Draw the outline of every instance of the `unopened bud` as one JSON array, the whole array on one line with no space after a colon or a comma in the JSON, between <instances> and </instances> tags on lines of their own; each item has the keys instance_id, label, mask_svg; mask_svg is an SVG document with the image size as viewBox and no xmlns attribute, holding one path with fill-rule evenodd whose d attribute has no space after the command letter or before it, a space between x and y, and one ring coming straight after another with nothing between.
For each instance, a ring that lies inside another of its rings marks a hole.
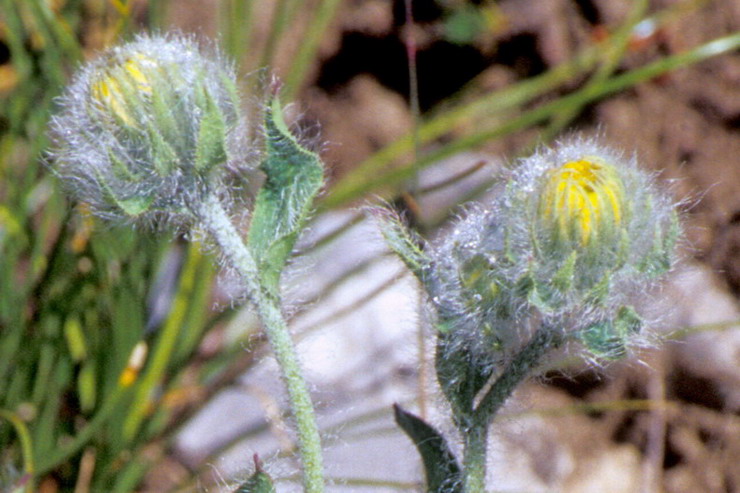
<instances>
[{"instance_id":1,"label":"unopened bud","mask_svg":"<svg viewBox=\"0 0 740 493\"><path fill-rule=\"evenodd\" d=\"M453 231L433 253L431 263L436 272L429 287L443 326L460 333L470 347L485 351L504 351L520 346L522 334L534 323L569 331L579 337L594 354L613 358L624 353L644 323L631 304L657 277L671 268L675 259L675 249L680 230L674 204L667 195L658 190L649 174L639 169L635 161L592 140L575 139L522 160L510 175L491 204L477 209L471 207L467 216L454 225Z\"/></svg>"},{"instance_id":2,"label":"unopened bud","mask_svg":"<svg viewBox=\"0 0 740 493\"><path fill-rule=\"evenodd\" d=\"M138 219L188 219L206 195L218 189L230 160L238 160L236 130L242 121L235 71L216 50L202 47L191 38L175 35L162 36L140 36L131 42L111 49L82 68L60 100L62 111L52 119L51 132L53 143L50 160L54 170L77 199L89 204L94 213L103 217Z\"/></svg>"}]
</instances>

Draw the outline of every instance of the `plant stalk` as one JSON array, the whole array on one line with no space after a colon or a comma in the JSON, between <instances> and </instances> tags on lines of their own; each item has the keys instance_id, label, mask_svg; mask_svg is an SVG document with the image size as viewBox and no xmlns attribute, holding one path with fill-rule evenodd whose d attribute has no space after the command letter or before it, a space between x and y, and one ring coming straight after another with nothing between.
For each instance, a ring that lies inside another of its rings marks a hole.
<instances>
[{"instance_id":1,"label":"plant stalk","mask_svg":"<svg viewBox=\"0 0 740 493\"><path fill-rule=\"evenodd\" d=\"M296 424L300 453L303 464L303 480L304 490L308 493L320 493L324 491L323 465L320 438L311 399L300 368L300 364L284 317L281 310L279 298L263 285L256 262L216 196L211 195L205 199L197 212L202 226L215 242L224 259L238 271L248 288L250 297L255 306L262 321L265 332L282 373L282 377L287 388L290 405Z\"/></svg>"},{"instance_id":2,"label":"plant stalk","mask_svg":"<svg viewBox=\"0 0 740 493\"><path fill-rule=\"evenodd\" d=\"M463 489L464 493L480 493L485 492L486 466L488 431L488 422L476 422L466 431L465 436L464 478Z\"/></svg>"},{"instance_id":3,"label":"plant stalk","mask_svg":"<svg viewBox=\"0 0 740 493\"><path fill-rule=\"evenodd\" d=\"M535 333L524 347L517 353L476 406L469 421L464 419L458 421L470 423L467 429L462 430L465 437L464 482L464 489L465 493L485 492L486 460L488 427L496 414L517 387L530 373L534 368L538 366L547 352L560 346L564 341L564 335L553 327L542 326Z\"/></svg>"}]
</instances>

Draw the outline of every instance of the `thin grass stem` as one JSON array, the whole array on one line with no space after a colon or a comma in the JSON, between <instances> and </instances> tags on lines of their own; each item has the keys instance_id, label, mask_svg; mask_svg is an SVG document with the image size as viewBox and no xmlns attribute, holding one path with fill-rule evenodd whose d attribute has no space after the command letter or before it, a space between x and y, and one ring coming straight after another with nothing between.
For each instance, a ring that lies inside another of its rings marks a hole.
<instances>
[{"instance_id":1,"label":"thin grass stem","mask_svg":"<svg viewBox=\"0 0 740 493\"><path fill-rule=\"evenodd\" d=\"M460 138L422 157L415 166L407 165L399 166L390 170L371 172L378 166L374 164L363 176L361 181L357 181L358 176L348 173L345 180L337 184L330 195L319 205L323 208L337 207L366 194L399 185L415 173L418 166L424 168L442 159L478 146L486 142L538 124L575 105L583 105L682 67L688 66L710 58L736 50L740 45L740 33L717 39L688 51L669 56L644 66L611 78L596 86L587 86L575 93L569 94L549 103L539 106L501 124L468 136Z\"/></svg>"},{"instance_id":2,"label":"thin grass stem","mask_svg":"<svg viewBox=\"0 0 740 493\"><path fill-rule=\"evenodd\" d=\"M306 33L303 35L302 40L297 52L290 65L290 70L285 79L285 85L282 92L284 100L290 100L294 99L306 77L306 73L316 57L320 42L330 24L335 17L341 0L322 0L317 9L315 14L309 23Z\"/></svg>"}]
</instances>

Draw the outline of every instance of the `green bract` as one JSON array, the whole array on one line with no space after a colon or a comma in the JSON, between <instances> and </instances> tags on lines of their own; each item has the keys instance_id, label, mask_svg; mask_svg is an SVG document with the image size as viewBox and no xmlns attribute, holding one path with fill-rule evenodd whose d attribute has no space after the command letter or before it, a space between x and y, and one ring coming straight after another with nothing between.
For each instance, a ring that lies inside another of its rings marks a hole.
<instances>
[{"instance_id":1,"label":"green bract","mask_svg":"<svg viewBox=\"0 0 740 493\"><path fill-rule=\"evenodd\" d=\"M175 35L161 36L139 36L134 41L111 49L81 69L60 100L61 112L53 118L51 125L52 148L50 158L53 168L76 198L89 204L96 214L110 218L150 219L157 215L167 218L192 216L194 208L210 191L217 189L223 178L225 166L234 166L241 153L236 150L238 139L235 131L242 122L234 69L215 49L202 47L191 38Z\"/></svg>"}]
</instances>

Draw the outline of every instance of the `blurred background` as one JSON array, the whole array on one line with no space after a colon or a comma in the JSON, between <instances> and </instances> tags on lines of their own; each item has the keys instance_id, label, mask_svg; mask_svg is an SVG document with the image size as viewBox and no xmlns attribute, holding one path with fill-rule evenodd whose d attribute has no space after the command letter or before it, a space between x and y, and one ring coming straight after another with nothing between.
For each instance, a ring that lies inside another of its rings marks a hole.
<instances>
[{"instance_id":1,"label":"blurred background","mask_svg":"<svg viewBox=\"0 0 740 493\"><path fill-rule=\"evenodd\" d=\"M257 136L267 80L279 76L290 122L303 141L321 152L327 166L327 184L285 284L292 326L319 412L332 491L423 491L423 473L414 447L393 423L391 405L396 401L453 434L433 378L433 336L425 323L424 303L412 279L388 252L361 207L385 202L402 211L421 234L433 240L467 200L484 200L497 172L541 145L572 133L599 135L609 144L637 157L681 201L686 235L682 264L650 308L666 343L600 369L565 355L553 361L543 376L521 388L494 427L488 482L501 492L740 492L740 309L740 3L727 0L0 0L0 490L14 492L233 491L253 470L252 455L258 454L282 491L300 491L294 442L283 407L282 386L250 309L233 301L235 281L219 273L211 257L175 235L103 224L64 198L43 162L46 125L58 96L77 66L107 47L142 32L177 30L217 41L239 66L246 103Z\"/></svg>"}]
</instances>

